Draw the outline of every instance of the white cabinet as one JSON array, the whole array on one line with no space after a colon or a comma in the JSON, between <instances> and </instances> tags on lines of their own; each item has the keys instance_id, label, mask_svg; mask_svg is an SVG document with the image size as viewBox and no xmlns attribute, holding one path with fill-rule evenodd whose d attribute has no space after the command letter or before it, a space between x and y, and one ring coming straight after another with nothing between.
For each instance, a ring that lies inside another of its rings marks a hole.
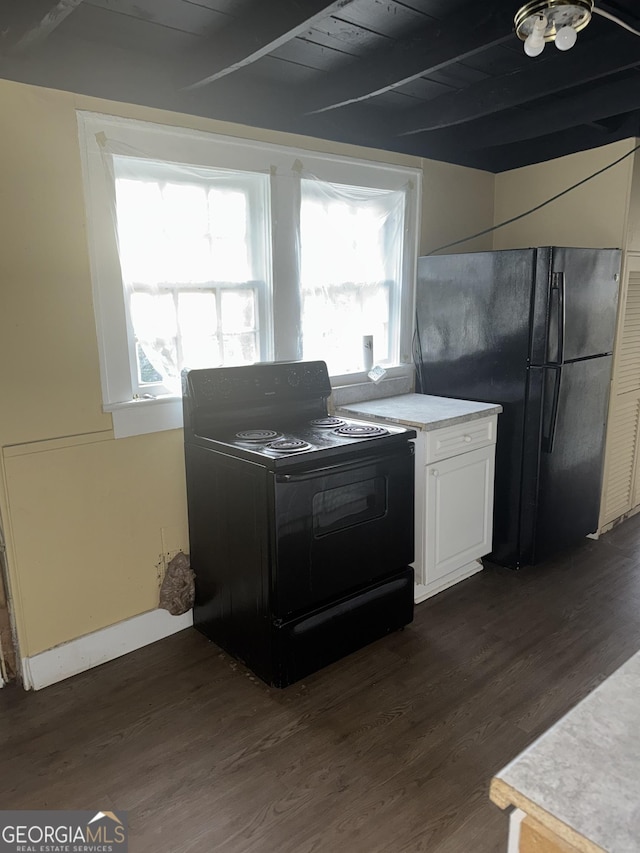
<instances>
[{"instance_id":1,"label":"white cabinet","mask_svg":"<svg viewBox=\"0 0 640 853\"><path fill-rule=\"evenodd\" d=\"M418 435L416 453L416 601L422 601L482 569L479 559L491 551L495 460L496 415L437 430L421 431Z\"/></svg>"},{"instance_id":2,"label":"white cabinet","mask_svg":"<svg viewBox=\"0 0 640 853\"><path fill-rule=\"evenodd\" d=\"M498 413L502 411L501 405L414 394L409 394L343 406L337 412L351 418L399 424L416 430L415 449L415 601L419 602L482 570L480 559L491 551L492 543L495 450Z\"/></svg>"},{"instance_id":3,"label":"white cabinet","mask_svg":"<svg viewBox=\"0 0 640 853\"><path fill-rule=\"evenodd\" d=\"M432 594L458 580L456 572L491 551L494 469L495 447L491 446L458 455L426 467L426 500L424 526L425 585ZM468 566L474 570L478 568L477 564Z\"/></svg>"}]
</instances>

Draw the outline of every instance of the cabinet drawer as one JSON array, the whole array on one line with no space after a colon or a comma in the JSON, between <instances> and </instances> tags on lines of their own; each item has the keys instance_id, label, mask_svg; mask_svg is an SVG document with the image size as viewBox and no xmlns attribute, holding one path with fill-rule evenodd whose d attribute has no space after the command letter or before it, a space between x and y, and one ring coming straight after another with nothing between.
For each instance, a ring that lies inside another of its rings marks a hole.
<instances>
[{"instance_id":1,"label":"cabinet drawer","mask_svg":"<svg viewBox=\"0 0 640 853\"><path fill-rule=\"evenodd\" d=\"M444 459L492 444L496 443L496 432L497 416L493 415L489 417L476 419L449 427L425 432L426 443L426 464Z\"/></svg>"}]
</instances>

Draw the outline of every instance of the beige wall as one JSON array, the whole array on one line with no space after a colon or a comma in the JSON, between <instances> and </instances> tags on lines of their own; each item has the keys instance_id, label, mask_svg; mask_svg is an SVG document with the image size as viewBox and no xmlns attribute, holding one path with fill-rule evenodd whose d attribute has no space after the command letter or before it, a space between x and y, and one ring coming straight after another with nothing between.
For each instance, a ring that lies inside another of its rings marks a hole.
<instances>
[{"instance_id":1,"label":"beige wall","mask_svg":"<svg viewBox=\"0 0 640 853\"><path fill-rule=\"evenodd\" d=\"M92 300L75 109L85 109L418 167L423 167L425 178L424 231L434 237L423 241L423 249L491 224L493 176L404 156L271 132L0 81L0 182L2 197L0 208L0 385L2 389L0 511L6 530L10 580L21 653L25 657L155 607L158 590L158 565L165 554L188 547L181 431L114 440L110 416L102 413L98 358Z\"/></svg>"},{"instance_id":2,"label":"beige wall","mask_svg":"<svg viewBox=\"0 0 640 853\"><path fill-rule=\"evenodd\" d=\"M551 245L593 247L623 247L625 239L626 219L633 157L628 157L619 164L537 212L494 232L493 245L496 249ZM495 175L495 224L500 223L531 208L607 165L631 150L636 141L629 139L581 153Z\"/></svg>"},{"instance_id":3,"label":"beige wall","mask_svg":"<svg viewBox=\"0 0 640 853\"><path fill-rule=\"evenodd\" d=\"M420 253L427 254L451 242L463 239L492 226L494 217L494 175L486 172L423 159L423 206ZM449 252L466 252L492 249L492 233L460 244L447 250Z\"/></svg>"},{"instance_id":4,"label":"beige wall","mask_svg":"<svg viewBox=\"0 0 640 853\"><path fill-rule=\"evenodd\" d=\"M640 252L640 150L633 155L633 166L631 192L629 202L628 230L627 231L627 250L635 252ZM635 145L640 145L640 139L637 138L633 140Z\"/></svg>"},{"instance_id":5,"label":"beige wall","mask_svg":"<svg viewBox=\"0 0 640 853\"><path fill-rule=\"evenodd\" d=\"M4 466L10 503L15 564L24 619L22 637L30 654L156 607L158 565L162 553L188 547L184 489L181 432L177 430L115 441L108 432L4 448Z\"/></svg>"}]
</instances>

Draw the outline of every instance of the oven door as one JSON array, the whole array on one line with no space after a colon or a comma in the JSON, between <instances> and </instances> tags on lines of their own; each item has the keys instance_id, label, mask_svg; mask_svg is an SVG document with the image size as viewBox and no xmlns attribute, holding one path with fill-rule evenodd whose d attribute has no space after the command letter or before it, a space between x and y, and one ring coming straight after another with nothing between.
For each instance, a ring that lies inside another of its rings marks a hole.
<instances>
[{"instance_id":1,"label":"oven door","mask_svg":"<svg viewBox=\"0 0 640 853\"><path fill-rule=\"evenodd\" d=\"M412 562L414 545L414 445L408 441L391 453L343 462L298 473L275 475L275 551L271 581L276 617L284 618L289 614L307 610L397 571Z\"/></svg>"}]
</instances>

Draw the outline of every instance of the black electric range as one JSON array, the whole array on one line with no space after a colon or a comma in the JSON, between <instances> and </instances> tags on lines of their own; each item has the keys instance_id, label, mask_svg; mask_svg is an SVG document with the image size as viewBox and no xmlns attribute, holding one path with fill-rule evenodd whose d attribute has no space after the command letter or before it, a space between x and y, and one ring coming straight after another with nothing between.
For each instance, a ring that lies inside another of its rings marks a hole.
<instances>
[{"instance_id":1,"label":"black electric range","mask_svg":"<svg viewBox=\"0 0 640 853\"><path fill-rule=\"evenodd\" d=\"M266 363L244 367L185 371L183 378L186 474L191 560L196 576L195 626L270 684L283 687L412 620L413 611L413 507L414 465L412 430L332 417L326 407L331 388L325 362Z\"/></svg>"}]
</instances>

